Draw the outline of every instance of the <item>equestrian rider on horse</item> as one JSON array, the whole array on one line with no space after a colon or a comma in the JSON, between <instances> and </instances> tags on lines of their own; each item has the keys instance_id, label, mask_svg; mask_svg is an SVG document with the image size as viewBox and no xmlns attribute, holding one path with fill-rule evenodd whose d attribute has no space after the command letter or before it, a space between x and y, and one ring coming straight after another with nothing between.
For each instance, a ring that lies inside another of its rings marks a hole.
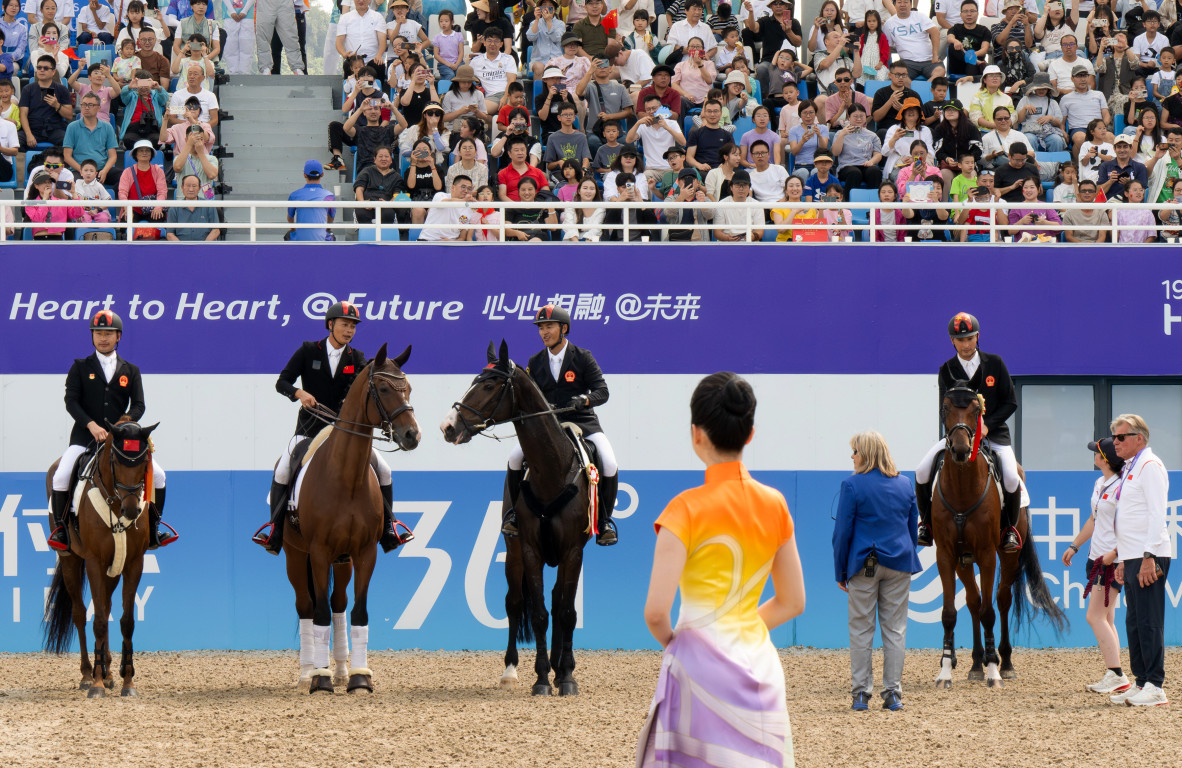
<instances>
[{"instance_id":1,"label":"equestrian rider on horse","mask_svg":"<svg viewBox=\"0 0 1182 768\"><path fill-rule=\"evenodd\" d=\"M530 358L526 370L553 408L572 407L578 409L561 415L560 420L579 425L585 439L596 447L601 475L597 545L608 546L617 543L618 537L615 523L611 520L618 488L618 466L611 445L603 431L593 408L606 402L610 394L601 370L591 353L570 343L566 337L570 330L571 318L569 312L561 307L548 304L539 310L533 321L546 348ZM508 459L506 512L502 532L509 537L518 535L514 507L525 471L522 449L518 445Z\"/></svg>"},{"instance_id":2,"label":"equestrian rider on horse","mask_svg":"<svg viewBox=\"0 0 1182 768\"><path fill-rule=\"evenodd\" d=\"M949 321L948 331L957 354L942 365L939 371L939 394L941 406L946 392L959 380L968 381L972 389L985 398L982 443L992 449L999 459L1004 489L1002 516L1003 533L1002 547L1005 552L1018 552L1023 544L1017 530L1021 506L1021 486L1016 458L1011 445L1011 437L1006 421L1016 410L1017 402L1013 383L1006 366L999 356L978 351L979 323L975 317L966 313L959 313ZM937 453L945 447L945 439L940 439L927 453L915 472L917 498L921 520L919 524L918 541L921 546L930 546L932 542L931 521L932 480L933 466Z\"/></svg>"},{"instance_id":3,"label":"equestrian rider on horse","mask_svg":"<svg viewBox=\"0 0 1182 768\"><path fill-rule=\"evenodd\" d=\"M271 520L258 531L252 539L273 554L279 554L282 543L282 527L292 479L291 456L297 445L323 430L325 423L310 410L320 403L338 413L356 376L366 364L365 354L349 344L361 319L357 305L342 301L332 305L325 314L325 325L329 333L327 339L304 342L292 356L276 382L276 391L303 406L298 414L296 431L275 468L270 494ZM386 553L415 538L409 529L401 536L396 532L393 512L392 481L391 470L382 456L374 449L371 456L371 465L378 479L384 502L384 525L380 543ZM301 381L301 388L294 387L297 379Z\"/></svg>"},{"instance_id":4,"label":"equestrian rider on horse","mask_svg":"<svg viewBox=\"0 0 1182 768\"><path fill-rule=\"evenodd\" d=\"M97 312L88 323L95 352L86 358L74 360L66 379L65 396L66 410L74 420L69 445L62 455L52 480L51 515L54 528L47 542L53 549L69 554L67 515L71 503L69 491L77 460L93 445L101 445L108 436L107 427L112 426L125 414L137 422L146 411L140 369L116 354L122 331L122 320L111 310L104 309ZM152 455L154 499L149 508L149 550L172 543L178 538L174 531L162 534L158 527L165 503L165 472Z\"/></svg>"}]
</instances>

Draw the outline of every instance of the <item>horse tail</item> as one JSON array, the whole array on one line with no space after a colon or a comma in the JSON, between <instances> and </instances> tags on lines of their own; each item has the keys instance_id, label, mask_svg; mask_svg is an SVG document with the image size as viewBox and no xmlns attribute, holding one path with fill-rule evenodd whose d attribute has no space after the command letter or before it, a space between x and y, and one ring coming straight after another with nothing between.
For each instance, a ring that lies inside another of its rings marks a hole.
<instances>
[{"instance_id":1,"label":"horse tail","mask_svg":"<svg viewBox=\"0 0 1182 768\"><path fill-rule=\"evenodd\" d=\"M538 597L533 594L529 587L528 579L524 576L524 568L520 577L521 607L517 625L517 635L516 639L518 643L533 644L534 636L531 619L533 614L534 602Z\"/></svg>"},{"instance_id":2,"label":"horse tail","mask_svg":"<svg viewBox=\"0 0 1182 768\"><path fill-rule=\"evenodd\" d=\"M1061 634L1067 627L1068 622L1064 613L1051 594L1044 577L1034 541L1028 536L1019 554L1019 564L1013 587L1013 619L1015 632L1019 629L1023 620L1032 618L1040 612L1052 625L1057 635Z\"/></svg>"},{"instance_id":3,"label":"horse tail","mask_svg":"<svg viewBox=\"0 0 1182 768\"><path fill-rule=\"evenodd\" d=\"M46 602L46 608L43 620L45 636L43 646L46 651L56 654L62 654L68 650L74 630L73 617L73 601L66 587L60 559L54 571ZM85 590L86 580L86 570L81 568L81 587Z\"/></svg>"}]
</instances>

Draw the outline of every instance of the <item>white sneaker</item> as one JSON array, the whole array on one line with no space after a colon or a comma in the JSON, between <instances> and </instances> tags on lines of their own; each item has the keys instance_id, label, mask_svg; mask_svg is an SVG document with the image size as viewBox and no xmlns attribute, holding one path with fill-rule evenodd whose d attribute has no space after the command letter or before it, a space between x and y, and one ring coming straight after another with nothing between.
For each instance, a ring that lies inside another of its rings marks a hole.
<instances>
[{"instance_id":1,"label":"white sneaker","mask_svg":"<svg viewBox=\"0 0 1182 768\"><path fill-rule=\"evenodd\" d=\"M1151 683L1147 683L1136 695L1126 699L1124 703L1128 706L1161 706L1170 704L1163 690Z\"/></svg>"},{"instance_id":2,"label":"white sneaker","mask_svg":"<svg viewBox=\"0 0 1182 768\"><path fill-rule=\"evenodd\" d=\"M1117 675L1111 670L1106 670L1104 677L1098 682L1086 686L1086 690L1090 692L1102 694L1115 694L1125 692L1132 686L1128 679L1125 675Z\"/></svg>"},{"instance_id":3,"label":"white sneaker","mask_svg":"<svg viewBox=\"0 0 1182 768\"><path fill-rule=\"evenodd\" d=\"M293 69L293 75L302 76L305 74L303 70L299 69L295 69L294 71Z\"/></svg>"},{"instance_id":4,"label":"white sneaker","mask_svg":"<svg viewBox=\"0 0 1182 768\"><path fill-rule=\"evenodd\" d=\"M269 67L265 67L260 69L259 74L264 75L269 75L271 74L271 70Z\"/></svg>"},{"instance_id":5,"label":"white sneaker","mask_svg":"<svg viewBox=\"0 0 1182 768\"><path fill-rule=\"evenodd\" d=\"M1134 684L1130 686L1127 690L1118 694L1109 696L1110 700L1113 704L1125 704L1127 700L1140 693L1141 689Z\"/></svg>"}]
</instances>

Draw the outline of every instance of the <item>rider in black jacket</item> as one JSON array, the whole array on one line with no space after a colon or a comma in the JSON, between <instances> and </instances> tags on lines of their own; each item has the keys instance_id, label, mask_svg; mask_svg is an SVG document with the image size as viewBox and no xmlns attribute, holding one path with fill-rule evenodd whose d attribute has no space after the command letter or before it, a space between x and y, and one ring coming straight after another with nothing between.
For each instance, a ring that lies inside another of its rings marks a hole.
<instances>
[{"instance_id":1,"label":"rider in black jacket","mask_svg":"<svg viewBox=\"0 0 1182 768\"><path fill-rule=\"evenodd\" d=\"M572 407L577 409L563 413L560 420L578 424L584 437L597 448L601 472L597 545L608 546L615 544L619 538L612 518L618 487L618 466L611 446L593 409L609 400L609 392L601 370L594 357L589 351L571 344L566 337L570 329L571 320L569 312L562 307L547 305L538 310L534 322L546 348L529 359L527 371L553 408ZM507 536L517 536L516 520L513 507L524 475L522 450L518 446L509 457L503 531Z\"/></svg>"}]
</instances>

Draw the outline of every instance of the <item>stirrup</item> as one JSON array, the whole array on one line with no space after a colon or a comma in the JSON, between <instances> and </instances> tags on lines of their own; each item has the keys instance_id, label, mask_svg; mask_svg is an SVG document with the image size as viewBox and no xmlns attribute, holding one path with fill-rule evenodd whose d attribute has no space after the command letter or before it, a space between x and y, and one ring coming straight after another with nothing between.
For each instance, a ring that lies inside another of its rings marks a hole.
<instances>
[{"instance_id":1,"label":"stirrup","mask_svg":"<svg viewBox=\"0 0 1182 768\"><path fill-rule=\"evenodd\" d=\"M394 524L394 531L401 545L402 544L406 544L415 539L415 535L410 528L399 520L395 519ZM398 528L400 527L404 529L405 533L398 533Z\"/></svg>"},{"instance_id":2,"label":"stirrup","mask_svg":"<svg viewBox=\"0 0 1182 768\"><path fill-rule=\"evenodd\" d=\"M276 555L280 554L277 550L272 548L271 540L274 534L273 523L269 522L259 528L252 537L252 541L264 547L270 553ZM264 536L263 531L268 531Z\"/></svg>"},{"instance_id":3,"label":"stirrup","mask_svg":"<svg viewBox=\"0 0 1182 768\"><path fill-rule=\"evenodd\" d=\"M57 551L62 552L69 552L69 547L68 540L64 526L57 526L51 533L47 540L48 546ZM54 537L61 533L61 541L55 540Z\"/></svg>"},{"instance_id":4,"label":"stirrup","mask_svg":"<svg viewBox=\"0 0 1182 768\"><path fill-rule=\"evenodd\" d=\"M515 515L511 515L503 521L501 531L504 536L512 538L518 536L519 532L516 526Z\"/></svg>"},{"instance_id":5,"label":"stirrup","mask_svg":"<svg viewBox=\"0 0 1182 768\"><path fill-rule=\"evenodd\" d=\"M158 520L155 536L158 542L155 546L149 546L149 550L152 550L163 547L175 542L179 539L179 535L174 528L168 524ZM168 530L167 534L161 535L160 525Z\"/></svg>"}]
</instances>

